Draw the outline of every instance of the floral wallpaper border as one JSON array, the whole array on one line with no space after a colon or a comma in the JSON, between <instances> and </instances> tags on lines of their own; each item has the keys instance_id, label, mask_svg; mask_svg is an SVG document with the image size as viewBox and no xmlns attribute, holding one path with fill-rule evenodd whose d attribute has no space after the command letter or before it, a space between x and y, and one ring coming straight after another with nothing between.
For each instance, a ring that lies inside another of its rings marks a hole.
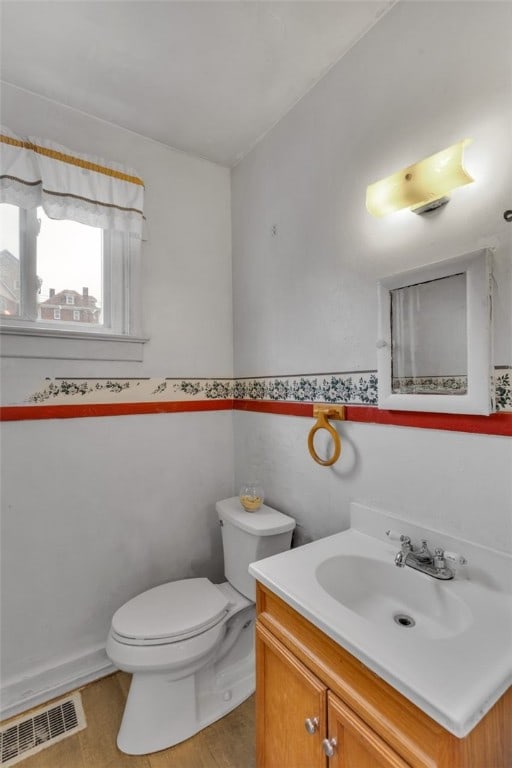
<instances>
[{"instance_id":1,"label":"floral wallpaper border","mask_svg":"<svg viewBox=\"0 0 512 768\"><path fill-rule=\"evenodd\" d=\"M462 395L467 393L467 376L431 376L427 377L397 377L392 379L392 392L398 392L404 394L453 394Z\"/></svg>"},{"instance_id":2,"label":"floral wallpaper border","mask_svg":"<svg viewBox=\"0 0 512 768\"><path fill-rule=\"evenodd\" d=\"M327 402L357 405L377 406L377 375L375 371L347 372L292 376L241 378L182 378L47 378L38 390L29 396L25 402L36 405L41 404L143 402L235 399L242 400L264 400L288 402ZM512 366L496 368L494 373L495 411L512 410ZM429 392L438 387L457 389L459 384L453 377L448 384L444 379L436 384L434 377L429 377Z\"/></svg>"}]
</instances>

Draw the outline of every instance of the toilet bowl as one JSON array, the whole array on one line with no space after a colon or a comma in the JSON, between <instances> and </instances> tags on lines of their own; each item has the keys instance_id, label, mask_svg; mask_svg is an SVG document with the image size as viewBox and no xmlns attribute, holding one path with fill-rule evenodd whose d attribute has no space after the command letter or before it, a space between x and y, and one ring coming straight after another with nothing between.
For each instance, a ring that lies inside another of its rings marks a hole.
<instances>
[{"instance_id":1,"label":"toilet bowl","mask_svg":"<svg viewBox=\"0 0 512 768\"><path fill-rule=\"evenodd\" d=\"M222 529L226 582L214 585L208 578L192 578L167 583L149 590L127 602L114 614L106 646L107 654L115 666L133 675L117 742L119 749L128 754L145 754L167 748L189 737L235 708L253 693L255 685L254 644L255 607L254 602L255 584L247 569L250 563L289 548L295 520L264 505L257 513L248 513L241 509L237 496L217 503L216 507Z\"/></svg>"}]
</instances>

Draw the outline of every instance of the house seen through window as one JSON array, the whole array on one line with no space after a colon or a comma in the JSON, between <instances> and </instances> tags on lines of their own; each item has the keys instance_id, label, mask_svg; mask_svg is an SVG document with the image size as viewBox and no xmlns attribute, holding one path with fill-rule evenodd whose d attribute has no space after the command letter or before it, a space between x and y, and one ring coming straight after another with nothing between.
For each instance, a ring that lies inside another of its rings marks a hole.
<instances>
[{"instance_id":1,"label":"house seen through window","mask_svg":"<svg viewBox=\"0 0 512 768\"><path fill-rule=\"evenodd\" d=\"M13 205L0 204L0 316L23 320L30 320L42 323L85 324L89 327L103 325L103 230L68 220L53 220L47 217L42 208L25 211Z\"/></svg>"}]
</instances>

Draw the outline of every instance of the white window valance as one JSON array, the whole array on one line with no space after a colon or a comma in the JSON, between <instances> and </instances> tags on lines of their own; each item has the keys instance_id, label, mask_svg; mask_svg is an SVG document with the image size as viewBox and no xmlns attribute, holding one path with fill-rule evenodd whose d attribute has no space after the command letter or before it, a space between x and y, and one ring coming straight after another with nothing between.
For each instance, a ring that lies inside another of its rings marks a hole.
<instances>
[{"instance_id":1,"label":"white window valance","mask_svg":"<svg viewBox=\"0 0 512 768\"><path fill-rule=\"evenodd\" d=\"M129 232L141 238L143 226L143 182L132 169L88 155L79 154L48 140L35 137L21 138L2 125L0 129L0 202L13 204L26 209L41 206L51 219L68 219L105 229Z\"/></svg>"}]
</instances>

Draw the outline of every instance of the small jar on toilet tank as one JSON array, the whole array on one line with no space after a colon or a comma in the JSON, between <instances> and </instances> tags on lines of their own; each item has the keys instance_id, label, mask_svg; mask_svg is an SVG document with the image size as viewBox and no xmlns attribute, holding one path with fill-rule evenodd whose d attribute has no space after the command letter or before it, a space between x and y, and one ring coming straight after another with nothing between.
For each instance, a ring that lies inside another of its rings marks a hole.
<instances>
[{"instance_id":1,"label":"small jar on toilet tank","mask_svg":"<svg viewBox=\"0 0 512 768\"><path fill-rule=\"evenodd\" d=\"M261 508L264 500L264 492L260 483L256 481L246 482L241 488L239 496L242 507L248 512L254 512Z\"/></svg>"}]
</instances>

